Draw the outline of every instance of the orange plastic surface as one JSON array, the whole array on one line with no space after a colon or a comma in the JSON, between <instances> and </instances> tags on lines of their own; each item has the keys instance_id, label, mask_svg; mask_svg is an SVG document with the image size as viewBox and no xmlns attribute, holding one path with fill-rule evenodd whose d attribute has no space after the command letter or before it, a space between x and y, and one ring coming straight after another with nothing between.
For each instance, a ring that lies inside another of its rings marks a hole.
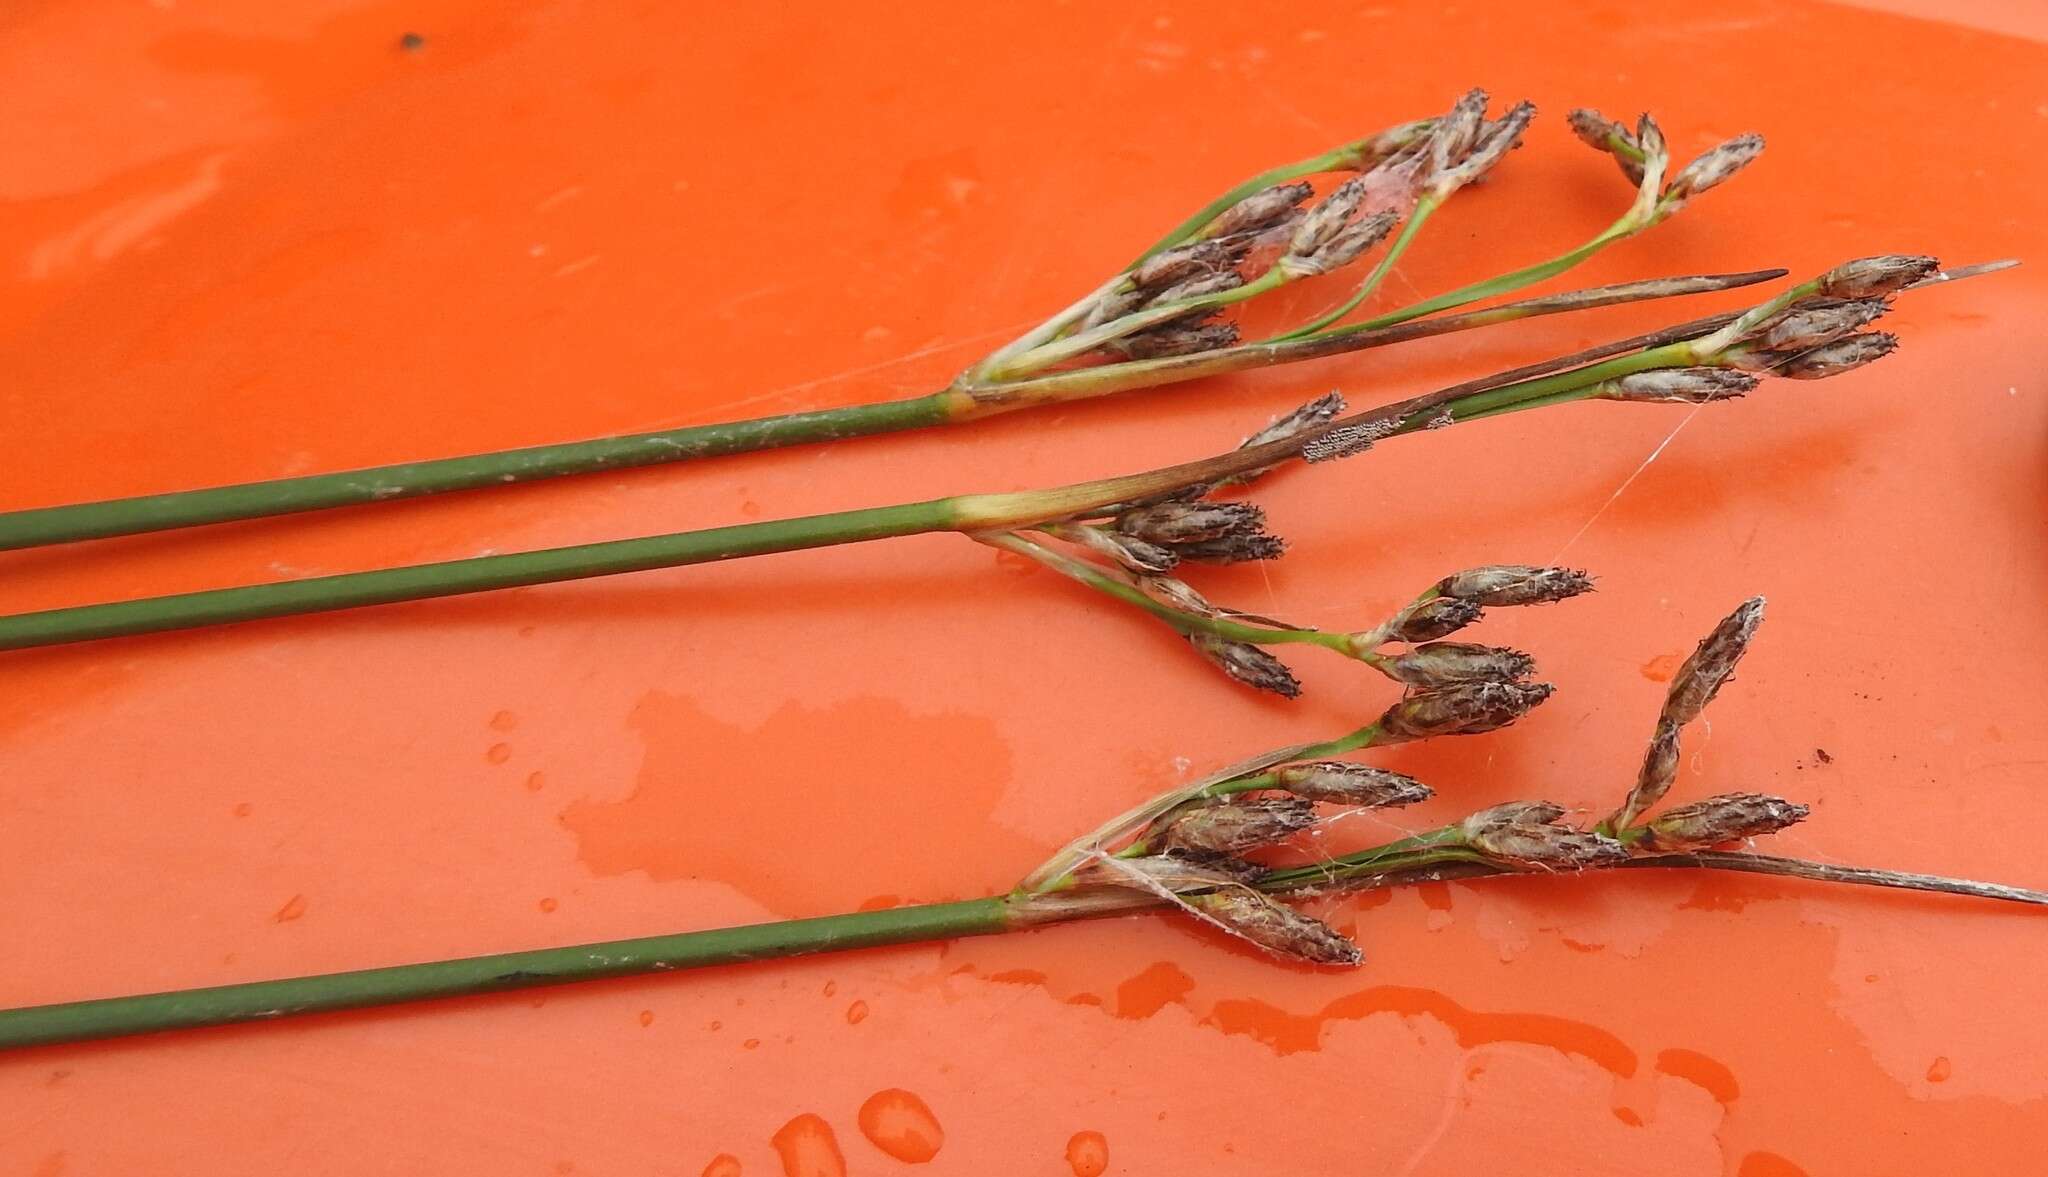
<instances>
[{"instance_id":1,"label":"orange plastic surface","mask_svg":"<svg viewBox=\"0 0 2048 1177\"><path fill-rule=\"evenodd\" d=\"M1212 193L1257 169L1441 107L1469 84L1544 107L1525 149L1440 216L1390 283L1391 298L1435 291L1576 244L1627 205L1626 184L1561 125L1569 106L1657 112L1682 157L1748 128L1772 143L1753 171L1566 281L1785 265L1807 274L1855 254L1918 249L1961 263L2018 254L2036 266L1900 300L1901 353L1868 371L1698 411L1577 405L1402 441L1261 490L1291 555L1202 578L1212 597L1328 627L1367 623L1443 572L1478 562L1567 560L1602 576L1593 598L1489 619L1481 635L1536 652L1558 696L1512 731L1384 754L1444 795L1387 823L1414 827L1510 797L1605 807L1629 780L1674 663L1738 599L1771 597L1760 642L1689 748L1677 798L1761 788L1815 808L1777 847L1809 856L2042 885L2048 398L2048 8L1885 0L1931 18L1811 3L1152 5L92 2L13 2L0 20L0 507L34 507L922 392L1083 290ZM1157 918L0 1057L0 1174L740 1174L1036 1173L2007 1174L2039 1172L2048 1127L2048 922L2032 910L1745 878L1638 874L1432 886L1324 905L1367 949L1361 971L1323 974L1276 964L1181 922ZM1178 780L1273 745L1351 729L1390 698L1359 666L1301 655L1302 702L1257 699L1204 670L1165 630L951 536L0 657L0 1006L244 980L988 893L1006 887L1062 840ZM1364 404L1746 301L1728 296L1553 320L958 430L0 557L0 609L14 611L1097 476L1210 452L1332 385Z\"/></svg>"}]
</instances>

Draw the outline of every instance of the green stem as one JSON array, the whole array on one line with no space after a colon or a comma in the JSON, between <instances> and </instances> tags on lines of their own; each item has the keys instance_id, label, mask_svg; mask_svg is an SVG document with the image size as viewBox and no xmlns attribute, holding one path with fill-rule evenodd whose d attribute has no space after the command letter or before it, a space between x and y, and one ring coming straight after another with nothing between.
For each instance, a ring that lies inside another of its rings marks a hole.
<instances>
[{"instance_id":1,"label":"green stem","mask_svg":"<svg viewBox=\"0 0 2048 1177\"><path fill-rule=\"evenodd\" d=\"M951 529L955 527L955 499L923 502L536 551L52 610L0 617L0 651L400 602L670 567Z\"/></svg>"},{"instance_id":2,"label":"green stem","mask_svg":"<svg viewBox=\"0 0 2048 1177\"><path fill-rule=\"evenodd\" d=\"M578 474L708 458L787 446L853 438L945 424L959 412L965 393L941 392L907 399L567 443L178 492L0 513L0 551L392 500Z\"/></svg>"},{"instance_id":3,"label":"green stem","mask_svg":"<svg viewBox=\"0 0 2048 1177\"><path fill-rule=\"evenodd\" d=\"M185 1029L414 1001L500 992L537 986L764 960L789 956L1001 932L1018 925L1004 899L979 899L500 954L270 981L49 1005L0 1011L0 1050L176 1029Z\"/></svg>"}]
</instances>

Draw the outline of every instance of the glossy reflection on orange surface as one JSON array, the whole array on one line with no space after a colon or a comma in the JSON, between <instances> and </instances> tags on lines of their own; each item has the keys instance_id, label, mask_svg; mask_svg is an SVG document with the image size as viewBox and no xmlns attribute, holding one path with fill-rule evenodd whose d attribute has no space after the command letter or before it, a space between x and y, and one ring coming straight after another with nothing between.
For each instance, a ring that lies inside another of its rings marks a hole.
<instances>
[{"instance_id":1,"label":"glossy reflection on orange surface","mask_svg":"<svg viewBox=\"0 0 2048 1177\"><path fill-rule=\"evenodd\" d=\"M1750 592L1771 597L1771 621L1682 772L1681 793L1776 790L1815 807L1792 852L2038 885L2048 470L2048 164L2048 14L2029 4L1432 5L841 6L829 20L757 6L251 0L207 5L13 4L0 28L0 509L313 471L920 392L1075 294L1225 183L1484 86L1545 108L1524 149L1440 216L1388 283L1398 299L1548 255L1605 225L1627 195L1557 118L1572 104L1657 112L1681 153L1753 127L1772 144L1752 173L1580 271L1584 282L1923 249L1963 262L2017 254L2035 266L1899 301L1903 352L1868 371L1691 414L1585 406L1463 427L1262 489L1289 558L1204 578L1212 596L1323 626L1367 620L1450 568L1486 560L1569 560L1601 574L1595 597L1488 621L1483 636L1534 651L1559 695L1511 732L1386 755L1444 794L1365 837L1516 796L1608 804L1633 768L1662 684L1704 627ZM2048 1124L2047 924L2020 911L1742 878L1648 875L1437 886L1323 905L1367 950L1359 973L1290 970L1203 931L1157 918L0 1058L0 1173L875 1173L944 1125L935 1171L1475 1173L1658 1173L1749 1176L2032 1171ZM1144 795L1257 749L1354 727L1387 693L1335 659L1299 659L1309 695L1292 706L1232 691L1158 629L949 536L0 658L0 1005L196 985L980 894L1009 884L1058 842ZM0 557L0 610L12 611L1088 477L1208 452L1332 385L1362 404L1707 311L1725 299L1528 324L1319 365L919 436Z\"/></svg>"}]
</instances>

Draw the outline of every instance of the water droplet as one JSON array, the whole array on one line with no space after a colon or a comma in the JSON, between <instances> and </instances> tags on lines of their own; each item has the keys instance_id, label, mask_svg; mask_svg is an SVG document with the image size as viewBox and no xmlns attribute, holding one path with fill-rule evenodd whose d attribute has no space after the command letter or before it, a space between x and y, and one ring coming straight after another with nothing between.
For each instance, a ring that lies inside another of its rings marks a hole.
<instances>
[{"instance_id":1,"label":"water droplet","mask_svg":"<svg viewBox=\"0 0 2048 1177\"><path fill-rule=\"evenodd\" d=\"M708 1028L710 1031L715 1032L722 1029L722 1022L715 1020L709 1023Z\"/></svg>"},{"instance_id":2,"label":"water droplet","mask_svg":"<svg viewBox=\"0 0 2048 1177\"><path fill-rule=\"evenodd\" d=\"M1940 1083L1949 1079L1952 1073L1952 1064L1946 1056L1940 1056L1933 1060L1926 1072L1926 1079L1931 1083Z\"/></svg>"},{"instance_id":3,"label":"water droplet","mask_svg":"<svg viewBox=\"0 0 2048 1177\"><path fill-rule=\"evenodd\" d=\"M538 909L543 913L552 913L557 910L558 902L554 897L544 897L538 901Z\"/></svg>"},{"instance_id":4,"label":"water droplet","mask_svg":"<svg viewBox=\"0 0 2048 1177\"><path fill-rule=\"evenodd\" d=\"M758 1048L761 1044L761 1040L757 1038L748 1038L742 1042L743 1049L750 1050L750 1051Z\"/></svg>"},{"instance_id":5,"label":"water droplet","mask_svg":"<svg viewBox=\"0 0 2048 1177\"><path fill-rule=\"evenodd\" d=\"M295 894L274 914L274 921L281 923L297 920L304 915L308 907L308 902L304 894Z\"/></svg>"},{"instance_id":6,"label":"water droplet","mask_svg":"<svg viewBox=\"0 0 2048 1177\"><path fill-rule=\"evenodd\" d=\"M236 804L233 808L232 812L235 817L248 817L253 811L253 804L247 801L243 801Z\"/></svg>"},{"instance_id":7,"label":"water droplet","mask_svg":"<svg viewBox=\"0 0 2048 1177\"><path fill-rule=\"evenodd\" d=\"M858 1123L862 1134L881 1151L904 1163L926 1163L936 1156L943 1142L943 1131L927 1105L916 1094L900 1089L886 1089L871 1096L858 1111Z\"/></svg>"},{"instance_id":8,"label":"water droplet","mask_svg":"<svg viewBox=\"0 0 2048 1177\"><path fill-rule=\"evenodd\" d=\"M822 995L826 997L834 996L836 992L836 982L832 981L827 981L823 987L822 991Z\"/></svg>"},{"instance_id":9,"label":"water droplet","mask_svg":"<svg viewBox=\"0 0 2048 1177\"><path fill-rule=\"evenodd\" d=\"M486 750L485 757L487 763L494 765L501 765L507 762L512 754L512 747L507 743L500 742L492 745Z\"/></svg>"},{"instance_id":10,"label":"water droplet","mask_svg":"<svg viewBox=\"0 0 2048 1177\"><path fill-rule=\"evenodd\" d=\"M1453 921L1452 913L1447 910L1429 910L1425 918L1425 928L1432 932L1439 932L1450 926Z\"/></svg>"},{"instance_id":11,"label":"water droplet","mask_svg":"<svg viewBox=\"0 0 2048 1177\"><path fill-rule=\"evenodd\" d=\"M651 1026L655 1019L655 1013L651 1010L641 1010L638 1015L638 1022L643 1028Z\"/></svg>"},{"instance_id":12,"label":"water droplet","mask_svg":"<svg viewBox=\"0 0 2048 1177\"><path fill-rule=\"evenodd\" d=\"M720 1154L712 1159L702 1171L701 1177L740 1177L742 1170L738 1159L729 1154Z\"/></svg>"},{"instance_id":13,"label":"water droplet","mask_svg":"<svg viewBox=\"0 0 2048 1177\"><path fill-rule=\"evenodd\" d=\"M772 1136L771 1143L780 1157L785 1177L845 1177L845 1163L832 1128L816 1114L806 1113L793 1118Z\"/></svg>"},{"instance_id":14,"label":"water droplet","mask_svg":"<svg viewBox=\"0 0 2048 1177\"><path fill-rule=\"evenodd\" d=\"M538 792L545 786L545 775L538 770L529 774L525 781L526 790Z\"/></svg>"},{"instance_id":15,"label":"water droplet","mask_svg":"<svg viewBox=\"0 0 2048 1177\"><path fill-rule=\"evenodd\" d=\"M1093 1131L1081 1131L1071 1137L1066 1148L1066 1159L1075 1177L1097 1177L1106 1171L1108 1164L1108 1153L1106 1139L1101 1133Z\"/></svg>"},{"instance_id":16,"label":"water droplet","mask_svg":"<svg viewBox=\"0 0 2048 1177\"><path fill-rule=\"evenodd\" d=\"M509 710L498 710L489 721L489 727L495 731L508 732L514 730L518 724L518 718L515 713Z\"/></svg>"},{"instance_id":17,"label":"water droplet","mask_svg":"<svg viewBox=\"0 0 2048 1177\"><path fill-rule=\"evenodd\" d=\"M856 1000L848 1008L846 1014L846 1021L851 1025L856 1025L865 1020L869 1013L869 1008L866 1002L861 1000Z\"/></svg>"}]
</instances>

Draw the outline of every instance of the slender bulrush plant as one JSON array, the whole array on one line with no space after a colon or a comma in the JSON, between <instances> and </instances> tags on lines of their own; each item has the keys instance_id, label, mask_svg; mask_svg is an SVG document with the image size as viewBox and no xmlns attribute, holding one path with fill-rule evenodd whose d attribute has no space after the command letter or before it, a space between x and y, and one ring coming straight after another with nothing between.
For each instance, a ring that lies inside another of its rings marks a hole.
<instances>
[{"instance_id":1,"label":"slender bulrush plant","mask_svg":"<svg viewBox=\"0 0 2048 1177\"><path fill-rule=\"evenodd\" d=\"M2048 892L1967 880L1780 857L1738 848L1804 819L1808 808L1785 798L1738 792L1657 811L1676 774L1680 736L1728 680L1761 621L1764 601L1753 598L1719 624L1674 676L1638 777L1615 812L1587 828L1569 823L1562 805L1536 799L1493 806L1379 845L1340 854L1318 853L1318 835L1355 813L1424 802L1432 790L1407 775L1342 757L1359 749L1504 728L1549 696L1549 687L1528 682L1528 659L1496 652L1481 662L1460 656L1454 674L1428 673L1371 724L1330 741L1278 749L1162 795L1071 842L1006 894L987 898L296 978L0 1011L0 1050L869 947L1029 929L1075 920L1161 910L1200 921L1289 961L1332 967L1359 965L1363 953L1353 940L1298 906L1306 900L1424 881L1506 875L1573 877L1626 868L1717 870L2048 905ZM1493 567L1448 576L1389 624L1409 624L1435 601L1508 604L1547 599L1581 578L1557 569Z\"/></svg>"},{"instance_id":2,"label":"slender bulrush plant","mask_svg":"<svg viewBox=\"0 0 2048 1177\"><path fill-rule=\"evenodd\" d=\"M1529 409L1589 400L1700 404L1740 397L1767 376L1805 380L1836 376L1885 356L1898 344L1895 335L1862 329L1887 310L1892 294L2003 267L2003 262L1942 272L1931 256L1889 255L1852 260L1741 312L1694 321L1344 416L1336 399L1321 399L1225 454L1136 474L1030 491L969 495L773 521L0 617L0 649L21 648L440 597L933 532L957 532L1031 556L1108 592L1117 583L1160 602L1206 654L1242 652L1240 645L1336 641L1251 617L1195 626L1169 612L1191 616L1204 611L1153 578L1177 562L1273 558L1283 546L1262 531L1255 508L1218 499L1254 477L1297 459L1318 462L1363 452L1382 440ZM1048 547L1047 539L1097 554L1086 561Z\"/></svg>"},{"instance_id":3,"label":"slender bulrush plant","mask_svg":"<svg viewBox=\"0 0 2048 1177\"><path fill-rule=\"evenodd\" d=\"M1564 298L1530 299L1463 314L1443 313L1513 292L1562 273L1614 242L1654 227L1755 157L1763 141L1742 135L1704 154L1665 185L1669 149L1647 115L1633 133L1614 127L1596 145L1625 159L1637 197L1625 213L1593 239L1559 256L1353 322L1342 321L1378 289L1434 212L1460 190L1480 180L1517 145L1535 113L1525 101L1490 119L1486 94L1475 89L1442 116L1406 123L1254 176L1219 196L1077 302L970 366L945 389L912 398L553 445L204 489L0 513L0 550L186 527L959 423L998 414L1383 346L1417 338L1688 290L1645 291L1615 286ZM1309 322L1265 340L1245 342L1226 311L1290 284L1353 266L1399 226L1400 232L1347 299ZM1313 177L1350 175L1317 198ZM1573 124L1584 136L1586 122L1600 117L1576 111Z\"/></svg>"}]
</instances>

